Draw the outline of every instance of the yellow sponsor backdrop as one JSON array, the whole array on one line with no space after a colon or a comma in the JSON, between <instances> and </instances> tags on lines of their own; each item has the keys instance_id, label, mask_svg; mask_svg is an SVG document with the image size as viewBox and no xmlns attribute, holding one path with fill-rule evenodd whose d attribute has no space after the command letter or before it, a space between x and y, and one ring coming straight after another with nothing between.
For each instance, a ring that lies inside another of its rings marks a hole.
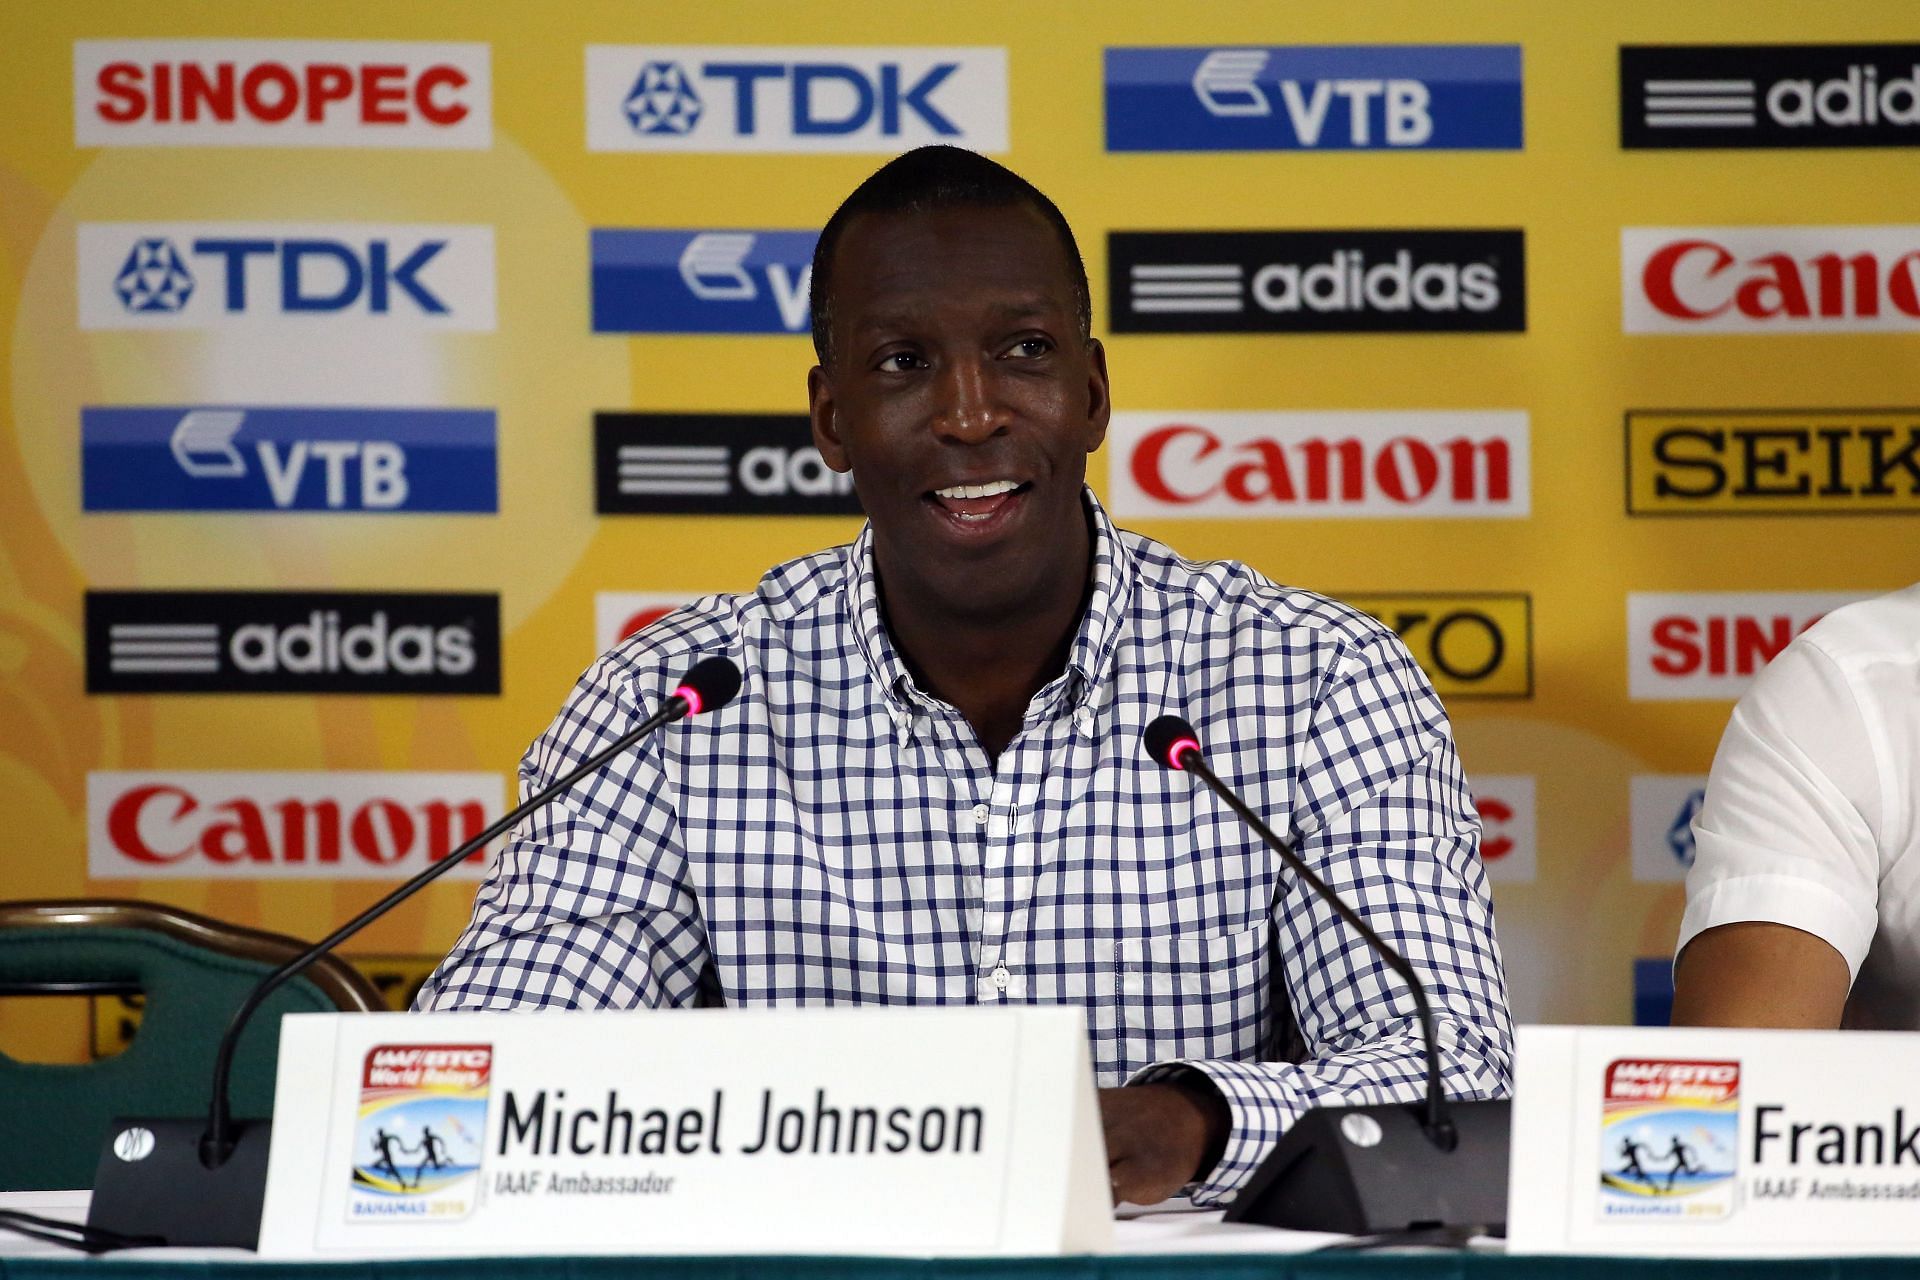
<instances>
[{"instance_id":1,"label":"yellow sponsor backdrop","mask_svg":"<svg viewBox=\"0 0 1920 1280\"><path fill-rule=\"evenodd\" d=\"M1651 457L1623 428L1629 409L1875 407L1920 404L1920 343L1912 334L1629 338L1620 331L1620 227L1912 223L1920 174L1914 150L1622 152L1618 142L1616 50L1620 44L1920 40L1909 0L1753 3L1114 3L1046 8L961 0L913 11L880 4L443 3L66 2L0 8L0 751L0 897L142 896L309 937L383 893L376 881L89 880L85 846L86 774L107 769L488 770L507 773L591 658L596 590L684 593L749 588L766 565L852 536L854 519L596 518L591 505L591 414L598 409L778 412L799 409L811 351L804 337L593 337L588 327L590 227L814 227L877 161L866 155L592 154L583 145L583 50L588 43L986 45L1009 51L1011 164L1056 197L1081 235L1103 330L1108 229L1520 226L1527 234L1529 325L1525 335L1117 338L1108 343L1117 406L1130 410L1523 409L1532 416L1532 517L1521 520L1167 521L1140 525L1194 557L1237 557L1283 581L1354 597L1383 616L1469 606L1505 623L1489 699L1440 673L1470 774L1536 777L1539 854L1535 881L1497 886L1498 913L1518 1013L1529 1020L1616 1021L1629 1016L1629 959L1669 948L1682 904L1678 886L1633 883L1627 854L1630 776L1705 771L1729 704L1628 701L1625 597L1629 591L1886 590L1920 577L1920 525L1899 515L1630 518L1624 456ZM117 220L447 223L495 228L498 329L309 354L206 333L81 332L74 301L75 224ZM81 514L77 409L83 404L305 403L369 371L417 389L415 402L498 409L501 481L498 516ZM1105 154L1100 51L1111 44L1517 43L1524 48L1525 150L1516 152ZM75 148L72 42L157 37L475 41L491 46L494 144L487 150ZM499 698L86 696L81 595L88 587L498 590L502 597L505 690ZM357 940L370 953L415 956L444 950L468 915L471 881L440 883ZM43 1057L78 1057L91 1039L85 1009L33 1013L0 1002L0 1040ZM1481 663L1460 629L1456 667Z\"/></svg>"}]
</instances>

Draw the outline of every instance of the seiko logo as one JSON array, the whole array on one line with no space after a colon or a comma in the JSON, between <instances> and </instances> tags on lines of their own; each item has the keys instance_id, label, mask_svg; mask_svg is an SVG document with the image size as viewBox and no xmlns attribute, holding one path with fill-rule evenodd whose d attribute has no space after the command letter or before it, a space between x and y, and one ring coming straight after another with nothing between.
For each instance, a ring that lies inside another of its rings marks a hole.
<instances>
[{"instance_id":1,"label":"seiko logo","mask_svg":"<svg viewBox=\"0 0 1920 1280\"><path fill-rule=\"evenodd\" d=\"M832 472L812 444L810 427L804 415L645 414L607 413L596 415L596 454L598 510L603 514L857 514L860 509L849 474Z\"/></svg>"},{"instance_id":2,"label":"seiko logo","mask_svg":"<svg viewBox=\"0 0 1920 1280\"><path fill-rule=\"evenodd\" d=\"M1143 332L1520 330L1524 328L1524 245L1520 231L1111 233L1109 244L1114 330Z\"/></svg>"},{"instance_id":3,"label":"seiko logo","mask_svg":"<svg viewBox=\"0 0 1920 1280\"><path fill-rule=\"evenodd\" d=\"M487 773L217 772L129 773L96 772L88 775L89 872L95 879L152 878L362 878L399 879L440 859L481 831L501 807L501 779ZM476 877L483 871L484 855L477 854L450 875Z\"/></svg>"},{"instance_id":4,"label":"seiko logo","mask_svg":"<svg viewBox=\"0 0 1920 1280\"><path fill-rule=\"evenodd\" d=\"M75 139L78 146L301 146L485 148L491 144L490 59L487 45L359 41L255 40L79 40L74 47Z\"/></svg>"},{"instance_id":5,"label":"seiko logo","mask_svg":"<svg viewBox=\"0 0 1920 1280\"><path fill-rule=\"evenodd\" d=\"M809 292L815 231L662 231L635 229L595 229L591 241L593 327L596 332L703 333L802 333L810 326Z\"/></svg>"},{"instance_id":6,"label":"seiko logo","mask_svg":"<svg viewBox=\"0 0 1920 1280\"><path fill-rule=\"evenodd\" d=\"M498 599L490 595L386 595L367 593L230 592L89 592L87 596L88 690L97 693L244 692L317 693L497 693L499 689Z\"/></svg>"},{"instance_id":7,"label":"seiko logo","mask_svg":"<svg viewBox=\"0 0 1920 1280\"><path fill-rule=\"evenodd\" d=\"M1391 412L1114 414L1111 485L1114 512L1123 516L1348 517L1526 516L1530 508L1528 419L1518 411L1466 412Z\"/></svg>"},{"instance_id":8,"label":"seiko logo","mask_svg":"<svg viewBox=\"0 0 1920 1280\"><path fill-rule=\"evenodd\" d=\"M330 316L351 316L417 327L478 331L494 328L493 241L489 227L262 224L158 224L104 223L79 227L79 314L82 329L221 327L272 319L308 321Z\"/></svg>"},{"instance_id":9,"label":"seiko logo","mask_svg":"<svg viewBox=\"0 0 1920 1280\"><path fill-rule=\"evenodd\" d=\"M1831 332L1920 329L1920 226L1837 227L1625 228L1622 232L1622 266L1625 330L1630 333Z\"/></svg>"},{"instance_id":10,"label":"seiko logo","mask_svg":"<svg viewBox=\"0 0 1920 1280\"><path fill-rule=\"evenodd\" d=\"M1409 592L1386 595L1340 593L1340 599L1376 618L1397 635L1431 681L1436 693L1448 701L1469 697L1529 698L1532 692L1531 633L1531 598L1523 593L1457 593Z\"/></svg>"},{"instance_id":11,"label":"seiko logo","mask_svg":"<svg viewBox=\"0 0 1920 1280\"><path fill-rule=\"evenodd\" d=\"M672 150L706 152L763 152L786 151L893 152L932 142L950 142L989 154L1007 150L1006 54L1002 48L817 48L593 45L587 49L587 140L592 151Z\"/></svg>"},{"instance_id":12,"label":"seiko logo","mask_svg":"<svg viewBox=\"0 0 1920 1280\"><path fill-rule=\"evenodd\" d=\"M1768 593L1636 593L1628 595L1629 685L1633 700L1735 700L1747 690L1754 676L1800 634L1834 608L1866 597L1869 593Z\"/></svg>"},{"instance_id":13,"label":"seiko logo","mask_svg":"<svg viewBox=\"0 0 1920 1280\"><path fill-rule=\"evenodd\" d=\"M1630 411L1626 414L1629 512L1638 515L1845 514L1910 514L1920 510L1920 409L1764 409Z\"/></svg>"},{"instance_id":14,"label":"seiko logo","mask_svg":"<svg viewBox=\"0 0 1920 1280\"><path fill-rule=\"evenodd\" d=\"M1841 45L1624 46L1620 52L1622 143L1627 148L1905 146L1920 144L1920 44Z\"/></svg>"},{"instance_id":15,"label":"seiko logo","mask_svg":"<svg viewBox=\"0 0 1920 1280\"><path fill-rule=\"evenodd\" d=\"M139 407L82 409L83 506L88 511L192 510L411 511L491 512L497 505L494 415L490 411L309 408L232 409Z\"/></svg>"},{"instance_id":16,"label":"seiko logo","mask_svg":"<svg viewBox=\"0 0 1920 1280\"><path fill-rule=\"evenodd\" d=\"M1634 775L1630 782L1630 814L1632 879L1636 882L1667 883L1683 881L1694 859L1695 845L1692 823L1701 810L1707 778L1699 775Z\"/></svg>"},{"instance_id":17,"label":"seiko logo","mask_svg":"<svg viewBox=\"0 0 1920 1280\"><path fill-rule=\"evenodd\" d=\"M1522 144L1520 47L1445 45L1318 47L1125 47L1105 50L1107 148L1112 151L1448 149L1518 149Z\"/></svg>"}]
</instances>

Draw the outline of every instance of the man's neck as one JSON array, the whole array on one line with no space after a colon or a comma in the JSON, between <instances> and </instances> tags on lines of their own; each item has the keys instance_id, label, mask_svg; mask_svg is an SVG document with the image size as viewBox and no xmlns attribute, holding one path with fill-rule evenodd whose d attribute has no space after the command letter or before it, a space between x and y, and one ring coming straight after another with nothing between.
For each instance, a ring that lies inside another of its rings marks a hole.
<instances>
[{"instance_id":1,"label":"man's neck","mask_svg":"<svg viewBox=\"0 0 1920 1280\"><path fill-rule=\"evenodd\" d=\"M917 686L952 705L968 718L989 757L996 759L1016 734L1032 697L1065 669L1092 591L1090 547L1076 595L1063 591L992 618L941 609L880 581L883 616L896 649Z\"/></svg>"}]
</instances>

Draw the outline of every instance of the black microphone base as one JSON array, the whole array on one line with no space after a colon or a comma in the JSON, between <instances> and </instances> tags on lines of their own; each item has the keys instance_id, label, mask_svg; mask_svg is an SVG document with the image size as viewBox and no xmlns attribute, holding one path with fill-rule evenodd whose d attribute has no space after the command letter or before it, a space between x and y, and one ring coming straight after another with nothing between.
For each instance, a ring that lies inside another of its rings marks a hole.
<instances>
[{"instance_id":1,"label":"black microphone base","mask_svg":"<svg viewBox=\"0 0 1920 1280\"><path fill-rule=\"evenodd\" d=\"M257 1248L264 1198L271 1124L265 1120L234 1122L235 1147L226 1162L212 1169L201 1162L200 1143L207 1125L204 1117L192 1119L116 1118L99 1161L86 1225L129 1236L154 1237L169 1245ZM151 1136L151 1143L139 1136L142 1131Z\"/></svg>"},{"instance_id":2,"label":"black microphone base","mask_svg":"<svg viewBox=\"0 0 1920 1280\"><path fill-rule=\"evenodd\" d=\"M1511 1104L1503 1100L1454 1102L1447 1105L1458 1139L1452 1150L1439 1149L1423 1130L1424 1105L1393 1104L1317 1109L1306 1113L1283 1137L1226 1211L1225 1220L1302 1230L1368 1235L1432 1228L1469 1228L1495 1235L1504 1234L1507 1212Z\"/></svg>"}]
</instances>

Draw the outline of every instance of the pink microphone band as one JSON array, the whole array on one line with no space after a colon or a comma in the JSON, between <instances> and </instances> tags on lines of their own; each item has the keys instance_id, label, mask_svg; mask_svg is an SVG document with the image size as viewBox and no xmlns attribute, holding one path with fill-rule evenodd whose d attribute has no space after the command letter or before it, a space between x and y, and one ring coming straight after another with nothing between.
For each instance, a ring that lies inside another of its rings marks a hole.
<instances>
[{"instance_id":1,"label":"pink microphone band","mask_svg":"<svg viewBox=\"0 0 1920 1280\"><path fill-rule=\"evenodd\" d=\"M1201 749L1196 739L1189 737L1183 737L1175 741L1168 749L1168 759L1175 768L1184 770L1186 766L1182 762L1183 755L1188 751L1197 752Z\"/></svg>"},{"instance_id":2,"label":"pink microphone band","mask_svg":"<svg viewBox=\"0 0 1920 1280\"><path fill-rule=\"evenodd\" d=\"M690 717L699 714L703 707L701 696L696 689L689 685L684 684L675 689L675 696L681 699L687 704L688 708L686 715Z\"/></svg>"}]
</instances>

